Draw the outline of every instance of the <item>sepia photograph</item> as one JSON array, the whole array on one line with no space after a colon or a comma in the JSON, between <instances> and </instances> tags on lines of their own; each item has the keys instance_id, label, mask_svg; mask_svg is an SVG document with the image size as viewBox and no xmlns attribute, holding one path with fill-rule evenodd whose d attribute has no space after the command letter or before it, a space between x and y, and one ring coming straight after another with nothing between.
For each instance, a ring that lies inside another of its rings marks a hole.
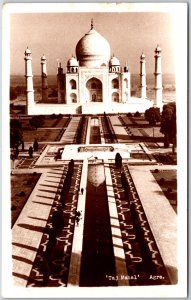
<instances>
[{"instance_id":1,"label":"sepia photograph","mask_svg":"<svg viewBox=\"0 0 191 300\"><path fill-rule=\"evenodd\" d=\"M3 294L8 297L55 297L156 297L177 297L186 296L187 290L187 192L187 160L187 3L132 3L122 3L20 4L16 3L4 5L3 58L3 135L5 142L3 157L3 171L5 178L3 185L3 232L2 236L3 272Z\"/></svg>"}]
</instances>

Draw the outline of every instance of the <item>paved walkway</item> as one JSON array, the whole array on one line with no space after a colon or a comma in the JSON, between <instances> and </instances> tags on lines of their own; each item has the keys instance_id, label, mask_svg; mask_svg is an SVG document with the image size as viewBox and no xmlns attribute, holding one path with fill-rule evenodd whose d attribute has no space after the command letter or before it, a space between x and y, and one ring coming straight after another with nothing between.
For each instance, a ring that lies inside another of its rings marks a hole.
<instances>
[{"instance_id":1,"label":"paved walkway","mask_svg":"<svg viewBox=\"0 0 191 300\"><path fill-rule=\"evenodd\" d=\"M122 125L118 117L119 116L111 116L109 117L114 131L117 139L118 141L118 143L123 143L128 141L129 139L128 140L128 135L125 129Z\"/></svg>"},{"instance_id":2,"label":"paved walkway","mask_svg":"<svg viewBox=\"0 0 191 300\"><path fill-rule=\"evenodd\" d=\"M26 286L37 251L42 237L53 202L57 193L57 190L63 173L63 169L58 169L50 169L43 173L40 178L27 201L16 222L13 227L12 232L12 247L13 269L13 276L15 285Z\"/></svg>"},{"instance_id":3,"label":"paved walkway","mask_svg":"<svg viewBox=\"0 0 191 300\"><path fill-rule=\"evenodd\" d=\"M78 226L75 226L74 233L72 248L72 253L70 263L70 267L68 279L68 286L79 286L80 278L80 274L81 258L82 252L83 236L84 222L86 197L85 186L86 188L87 178L88 164L88 160L84 160L82 169L82 173L80 187L80 191L82 187L83 189L84 187L84 194L80 193L79 196L78 200L77 211L81 211L81 219Z\"/></svg>"},{"instance_id":4,"label":"paved walkway","mask_svg":"<svg viewBox=\"0 0 191 300\"><path fill-rule=\"evenodd\" d=\"M23 209L12 230L13 238L13 274L15 285L26 286L36 255L42 236L53 202L55 198L63 170L54 169L50 169L41 176L36 186ZM112 229L112 236L115 258L115 262L117 275L127 275L119 225L116 206L114 199L114 195L113 191L110 171L108 165L105 165L105 169L106 183L109 205L110 221L113 226ZM75 226L69 275L68 280L68 286L79 286L80 274L81 259L83 236L85 205L86 194L84 190L84 194L79 194L77 210L83 212L78 226ZM87 180L88 161L84 159L83 166L80 187L85 189ZM122 283L119 279L118 285L126 285L128 284L127 280L122 279ZM21 172L23 170L17 170L17 173ZM48 179L49 184L45 184Z\"/></svg>"},{"instance_id":5,"label":"paved walkway","mask_svg":"<svg viewBox=\"0 0 191 300\"><path fill-rule=\"evenodd\" d=\"M63 168L41 169L35 169L35 171L44 172L37 183L12 230L13 258L13 274L15 285L26 286L31 270L47 221L63 172ZM175 272L177 267L176 256L176 215L150 171L150 169L155 169L157 166L128 166L142 204L149 223L149 224L172 283L176 283L176 277ZM106 158L104 162L109 211L110 217L111 229L116 269L116 275L122 274L128 277L126 266L125 256L122 242L121 233L116 205L108 161ZM83 195L79 194L77 210L82 211L82 217L79 223L79 226L75 226L70 267L68 281L68 286L79 286L84 224L84 220L86 192L84 191ZM84 159L80 185L80 189L86 187L87 179L88 161ZM128 280L124 280L119 276L118 285L129 285ZM18 174L23 173L22 169L13 171ZM167 169L167 166L160 166L159 169ZM175 169L175 166L168 166L168 169ZM31 174L34 170L28 170Z\"/></svg>"},{"instance_id":6,"label":"paved walkway","mask_svg":"<svg viewBox=\"0 0 191 300\"><path fill-rule=\"evenodd\" d=\"M175 212L156 181L154 177L150 171L156 169L156 166L129 166L129 170L131 174L133 180L142 204L155 240L158 247L165 266L172 284L176 284L177 258L177 216ZM157 169L175 169L175 166L161 166Z\"/></svg>"},{"instance_id":7,"label":"paved walkway","mask_svg":"<svg viewBox=\"0 0 191 300\"><path fill-rule=\"evenodd\" d=\"M73 143L73 142L76 132L79 122L81 118L80 116L76 117L73 117L67 127L63 135L60 140L60 142L65 142L63 143L69 144Z\"/></svg>"}]
</instances>

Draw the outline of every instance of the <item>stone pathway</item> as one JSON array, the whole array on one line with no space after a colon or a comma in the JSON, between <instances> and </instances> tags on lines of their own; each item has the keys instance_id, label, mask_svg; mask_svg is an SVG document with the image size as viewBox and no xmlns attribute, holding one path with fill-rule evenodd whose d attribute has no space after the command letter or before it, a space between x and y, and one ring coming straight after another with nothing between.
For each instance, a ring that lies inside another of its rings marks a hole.
<instances>
[{"instance_id":1,"label":"stone pathway","mask_svg":"<svg viewBox=\"0 0 191 300\"><path fill-rule=\"evenodd\" d=\"M175 284L177 281L177 250L177 217L175 212L156 181L154 177L150 171L157 168L154 166L129 166L129 169L136 188L142 204L146 215L155 240L159 250L165 266L166 266L168 274L172 284ZM157 169L167 169L167 166L161 166ZM174 165L169 168L174 169Z\"/></svg>"},{"instance_id":2,"label":"stone pathway","mask_svg":"<svg viewBox=\"0 0 191 300\"><path fill-rule=\"evenodd\" d=\"M69 124L60 140L60 142L64 142L65 144L69 144L73 143L74 138L76 133L77 128L81 118L80 116L76 117L72 117L72 119Z\"/></svg>"},{"instance_id":3,"label":"stone pathway","mask_svg":"<svg viewBox=\"0 0 191 300\"><path fill-rule=\"evenodd\" d=\"M61 168L53 168L44 170L37 184L23 209L12 230L13 236L12 242L13 246L13 277L16 285L25 286L28 284L33 286L36 279L38 283L42 281L42 275L37 271L38 280L34 277L33 284L29 279L37 253L42 242L42 238L44 233L51 210L59 194L59 185L65 169L68 165L65 165ZM140 198L155 240L168 273L171 283L176 283L176 270L177 266L176 261L176 215L164 195L162 195L159 187L149 170L157 166L130 166L129 169L137 191ZM124 223L124 218L127 212L126 210L119 212L116 204L113 187L116 185L112 182L109 164L113 162L105 160L105 165L106 187L107 191L112 237L115 259L116 273L118 277L117 285L129 285L127 266L126 265L127 261L126 252L131 251L131 245L128 251L124 251L131 241L124 245L121 228L120 218L122 218L122 223ZM59 272L54 280L51 276L55 285L58 286L79 286L83 234L86 192L78 195L78 202L76 198L77 210L82 211L81 219L78 227L73 222L74 234L72 249L69 243L71 254L70 269L67 271L66 265L63 260L63 269L61 273L63 276L64 272L69 272L68 282L66 274L59 280ZM85 189L87 177L87 160L84 160L81 178L79 182L79 187ZM150 192L145 185L145 181L149 182ZM129 260L137 259L131 254ZM15 170L17 174L23 170ZM74 218L74 208L71 212ZM42 243L46 248L46 241ZM160 168L166 169L166 165ZM70 253L66 256L70 259ZM41 172L43 169L35 170ZM120 274L125 275L120 278ZM31 173L32 169L27 171Z\"/></svg>"},{"instance_id":4,"label":"stone pathway","mask_svg":"<svg viewBox=\"0 0 191 300\"><path fill-rule=\"evenodd\" d=\"M60 195L65 176L67 172L67 167L63 174L58 194L53 203L47 222L46 228L43 234L37 254L28 281L28 286L39 286L60 287L58 286L67 287L69 270L72 264L70 262L72 249L74 229L76 226L76 219L75 215L77 210L78 200L80 196L79 191L82 165L78 163L74 165L74 172L69 192L65 196L65 204L63 208L60 199ZM50 239L49 233L52 228L52 219L53 213L59 208L62 210L64 225L62 229L56 236L56 243L53 248L51 252L51 259L49 262L49 275L47 279L47 283L43 283L43 270L42 266L43 258L45 252L48 246L48 243Z\"/></svg>"},{"instance_id":5,"label":"stone pathway","mask_svg":"<svg viewBox=\"0 0 191 300\"><path fill-rule=\"evenodd\" d=\"M114 131L117 139L118 141L118 143L123 143L128 142L129 139L126 131L122 125L118 117L119 116L111 116L109 117Z\"/></svg>"},{"instance_id":6,"label":"stone pathway","mask_svg":"<svg viewBox=\"0 0 191 300\"><path fill-rule=\"evenodd\" d=\"M74 234L72 247L72 251L70 263L70 267L68 279L68 286L79 286L80 278L81 257L82 253L82 244L83 238L84 220L85 211L86 195L86 191L85 189L87 181L87 177L88 161L84 159L83 165L81 178L80 185L80 192L82 187L83 189L84 187L84 192L79 194L77 210L81 212L81 218L78 226L75 226L74 230Z\"/></svg>"},{"instance_id":7,"label":"stone pathway","mask_svg":"<svg viewBox=\"0 0 191 300\"><path fill-rule=\"evenodd\" d=\"M12 229L12 247L13 269L13 276L15 284L21 286L26 286L37 251L46 225L49 214L57 192L61 177L63 173L63 169L55 169L44 170L44 171L26 203Z\"/></svg>"}]
</instances>

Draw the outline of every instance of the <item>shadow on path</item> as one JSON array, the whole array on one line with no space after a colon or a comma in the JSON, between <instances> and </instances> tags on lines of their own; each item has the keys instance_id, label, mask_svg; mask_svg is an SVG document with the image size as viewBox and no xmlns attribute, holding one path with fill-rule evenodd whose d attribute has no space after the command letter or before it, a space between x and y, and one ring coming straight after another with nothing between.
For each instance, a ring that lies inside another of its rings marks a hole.
<instances>
[{"instance_id":1,"label":"shadow on path","mask_svg":"<svg viewBox=\"0 0 191 300\"><path fill-rule=\"evenodd\" d=\"M34 251L37 251L38 249L38 248L27 245L21 244L22 243L17 243L13 242L12 245L26 249Z\"/></svg>"},{"instance_id":2,"label":"shadow on path","mask_svg":"<svg viewBox=\"0 0 191 300\"><path fill-rule=\"evenodd\" d=\"M32 225L26 224L19 224L16 226L22 227L22 228L30 230L39 232L43 233L45 229L44 228L44 227Z\"/></svg>"}]
</instances>

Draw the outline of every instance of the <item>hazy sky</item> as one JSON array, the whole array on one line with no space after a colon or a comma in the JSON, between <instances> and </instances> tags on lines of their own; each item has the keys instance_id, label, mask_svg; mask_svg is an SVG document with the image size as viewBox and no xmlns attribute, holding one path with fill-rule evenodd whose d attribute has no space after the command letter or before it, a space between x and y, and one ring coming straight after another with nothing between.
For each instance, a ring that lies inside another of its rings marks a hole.
<instances>
[{"instance_id":1,"label":"hazy sky","mask_svg":"<svg viewBox=\"0 0 191 300\"><path fill-rule=\"evenodd\" d=\"M111 50L120 61L123 67L127 59L131 73L139 73L140 65L140 56L143 51L146 56L146 63L147 73L154 73L154 50L158 43L162 49L162 67L163 73L174 73L174 67L175 55L174 50L175 28L172 16L168 13L144 13L140 12L108 13L81 13L19 13L11 15L11 32L10 36L11 64L11 74L24 74L24 52L27 46L32 51L33 74L40 75L40 59L43 53L47 59L47 73L52 75L56 74L57 62L57 58L61 61L63 66L65 67L69 58L75 53L75 48L77 43L82 36L90 30L91 18L94 20L94 27L101 35L107 39L110 44Z\"/></svg>"}]
</instances>

